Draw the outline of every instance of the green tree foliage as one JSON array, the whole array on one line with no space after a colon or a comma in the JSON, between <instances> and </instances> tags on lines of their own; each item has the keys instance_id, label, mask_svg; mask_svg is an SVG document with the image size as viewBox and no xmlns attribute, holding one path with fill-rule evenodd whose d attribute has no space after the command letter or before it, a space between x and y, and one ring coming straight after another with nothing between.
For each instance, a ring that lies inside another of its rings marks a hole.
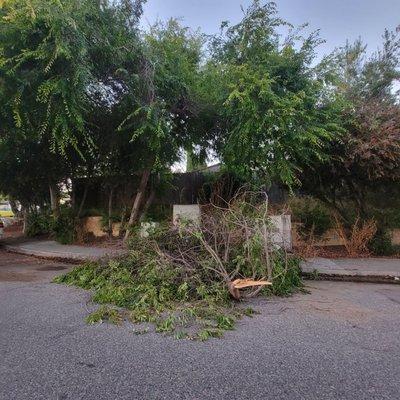
<instances>
[{"instance_id":1,"label":"green tree foliage","mask_svg":"<svg viewBox=\"0 0 400 400\"><path fill-rule=\"evenodd\" d=\"M120 126L121 131L130 134L132 142L144 151L145 156L143 161L141 182L132 209L128 225L129 228L138 221L145 190L151 173L170 166L181 158L183 148L190 148L195 143L203 142L204 133L192 120L196 118L196 100L194 87L197 80L202 49L203 40L202 36L180 26L176 20L171 20L166 24L157 23L144 35L139 64L138 79L127 81L127 88L126 101L133 106L128 112L127 116ZM128 228L126 238L130 235Z\"/></svg>"},{"instance_id":2,"label":"green tree foliage","mask_svg":"<svg viewBox=\"0 0 400 400\"><path fill-rule=\"evenodd\" d=\"M218 93L213 95L219 106L220 114L217 118L220 136L219 151L225 163L242 176L246 178L256 178L264 182L279 180L289 185L296 184L296 174L302 165L326 158L326 146L340 131L336 123L335 109L331 105L332 99L324 95L323 81L317 78L314 70L311 66L315 48L321 42L316 32L306 37L302 37L303 27L296 29L278 17L275 3L254 2L245 13L241 22L233 26L224 23L222 34L214 39L212 49L213 56L206 69L206 80L213 74L212 83L219 82L215 87ZM290 29L286 40L281 40L279 30L286 27Z\"/></svg>"},{"instance_id":3,"label":"green tree foliage","mask_svg":"<svg viewBox=\"0 0 400 400\"><path fill-rule=\"evenodd\" d=\"M142 1L101 2L85 1L47 1L8 0L0 4L0 97L2 104L0 112L1 123L0 127L2 152L0 166L0 175L7 177L11 164L14 172L14 184L10 187L10 180L3 179L1 185L4 191L12 191L16 198L36 204L35 196L42 193L42 204L49 200L42 190L31 189L41 177L40 188L46 185L56 186L60 181L79 176L90 176L96 173L109 173L122 165L133 167L124 159L115 166L116 149L128 148L129 138L122 144L116 128L123 118L117 113L113 114L112 109L125 89L119 69L135 63L134 49L138 42L138 32L135 27L141 12ZM30 191L22 190L18 192L17 176L23 185L31 183ZM114 126L113 130L100 130L105 126ZM110 116L110 122L105 118L100 116ZM26 169L22 164L30 166Z\"/></svg>"},{"instance_id":4,"label":"green tree foliage","mask_svg":"<svg viewBox=\"0 0 400 400\"><path fill-rule=\"evenodd\" d=\"M2 0L0 7L0 191L29 205L47 206L51 198L55 202L57 185L82 178L103 177L110 189L109 213L111 213L113 189L134 175L141 175L141 182L132 207L129 226L139 221L145 198L152 199L149 181L179 160L186 151L192 164L201 165L211 148L231 171L243 179L263 185L275 180L291 186L302 183L304 188L338 208L337 197L349 198L363 211L367 193L373 186L399 182L400 114L393 83L399 76L399 33L385 31L383 48L367 59L361 40L339 50L314 66L314 51L321 41L317 32L306 35L306 25L295 28L279 17L275 3L254 0L237 25L223 23L221 33L211 38L207 49L207 37L182 26L174 19L164 23L159 22L145 32L139 30L139 23L144 0ZM80 215L83 201L75 214Z\"/></svg>"},{"instance_id":5,"label":"green tree foliage","mask_svg":"<svg viewBox=\"0 0 400 400\"><path fill-rule=\"evenodd\" d=\"M39 138L47 135L50 139L52 151L59 149L63 152L68 145L77 146L78 138L85 135L85 111L88 101L87 88L92 78L92 69L84 27L87 23L87 19L93 13L92 8L96 7L96 2L86 1L70 1L14 0L5 2L1 9L0 30L0 43L1 49L0 74L2 80L3 92L7 107L12 113L16 129L22 130L27 134Z\"/></svg>"},{"instance_id":6,"label":"green tree foliage","mask_svg":"<svg viewBox=\"0 0 400 400\"><path fill-rule=\"evenodd\" d=\"M167 24L158 23L151 28L149 32L144 35L138 76L139 80L132 82L128 96L135 96L136 102L125 120L121 125L120 130L131 132L131 140L136 141L146 148L150 163L163 167L170 165L179 160L181 154L180 149L184 148L202 140L202 133L192 128L191 120L194 116L196 111L196 100L193 88L197 78L202 51L203 39L201 35L180 26L176 20L170 20Z\"/></svg>"},{"instance_id":7,"label":"green tree foliage","mask_svg":"<svg viewBox=\"0 0 400 400\"><path fill-rule=\"evenodd\" d=\"M24 207L35 206L43 206L44 203L49 202L49 182L53 181L55 177L62 178L62 167L54 155L48 152L45 146L34 141L27 140L19 135L15 134L0 141L0 191L7 193L10 198L19 200Z\"/></svg>"}]
</instances>

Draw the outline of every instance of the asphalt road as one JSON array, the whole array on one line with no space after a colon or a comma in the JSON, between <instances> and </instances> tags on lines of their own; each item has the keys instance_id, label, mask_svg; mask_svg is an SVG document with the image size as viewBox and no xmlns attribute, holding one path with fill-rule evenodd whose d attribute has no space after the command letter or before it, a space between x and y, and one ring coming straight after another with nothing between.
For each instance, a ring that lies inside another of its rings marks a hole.
<instances>
[{"instance_id":1,"label":"asphalt road","mask_svg":"<svg viewBox=\"0 0 400 400\"><path fill-rule=\"evenodd\" d=\"M83 319L93 308L88 293L79 289L51 284L49 280L58 266L24 258L18 260L0 251L0 400L45 399L231 399L400 399L400 286L331 282L309 282L310 294L300 294L290 298L259 301L255 304L262 314L240 322L236 330L228 333L223 339L214 339L204 343L176 340L156 334L134 335L133 326L128 324L122 327L107 325L87 326Z\"/></svg>"}]
</instances>

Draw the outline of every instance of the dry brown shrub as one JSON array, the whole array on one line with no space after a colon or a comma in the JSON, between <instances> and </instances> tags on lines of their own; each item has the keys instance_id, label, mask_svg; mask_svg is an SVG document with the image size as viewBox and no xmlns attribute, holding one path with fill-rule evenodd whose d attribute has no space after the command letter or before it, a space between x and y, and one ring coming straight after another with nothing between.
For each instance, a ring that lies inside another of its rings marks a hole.
<instances>
[{"instance_id":1,"label":"dry brown shrub","mask_svg":"<svg viewBox=\"0 0 400 400\"><path fill-rule=\"evenodd\" d=\"M375 221L371 219L363 222L358 217L356 220L351 229L345 229L342 222L336 217L336 232L343 242L344 245L349 256L353 257L358 256L367 256L371 253L368 248L368 245L376 233L377 229L377 226Z\"/></svg>"}]
</instances>

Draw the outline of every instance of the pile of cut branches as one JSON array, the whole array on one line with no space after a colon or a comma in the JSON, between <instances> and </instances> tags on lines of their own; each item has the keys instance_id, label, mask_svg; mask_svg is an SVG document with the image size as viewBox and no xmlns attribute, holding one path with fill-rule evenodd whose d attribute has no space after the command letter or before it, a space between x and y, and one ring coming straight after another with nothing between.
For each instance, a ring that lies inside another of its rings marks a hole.
<instances>
[{"instance_id":1,"label":"pile of cut branches","mask_svg":"<svg viewBox=\"0 0 400 400\"><path fill-rule=\"evenodd\" d=\"M58 278L56 282L71 284L95 291L93 301L103 304L110 304L123 308L120 312L134 322L153 322L159 332L175 333L177 337L193 337L203 339L221 335L224 330L233 328L235 320L244 314L251 314L251 310L243 308L237 300L262 294L288 295L301 284L297 258L289 256L273 242L272 228L268 215L268 203L261 193L244 193L222 208L212 205L203 208L201 223L197 224L181 221L179 225L159 228L148 239L136 235L131 239L129 255L103 264L89 264L79 267L68 274ZM90 323L102 320L121 321L111 309L104 308L90 317Z\"/></svg>"}]
</instances>

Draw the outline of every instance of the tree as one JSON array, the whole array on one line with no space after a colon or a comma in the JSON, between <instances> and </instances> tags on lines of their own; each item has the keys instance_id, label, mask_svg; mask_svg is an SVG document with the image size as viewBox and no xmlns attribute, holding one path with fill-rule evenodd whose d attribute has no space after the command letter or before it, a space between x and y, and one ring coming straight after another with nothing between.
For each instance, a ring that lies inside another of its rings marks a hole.
<instances>
[{"instance_id":1,"label":"tree","mask_svg":"<svg viewBox=\"0 0 400 400\"><path fill-rule=\"evenodd\" d=\"M86 23L86 19L94 9L94 3L87 1L81 2L76 1L62 2L58 1L17 0L5 1L0 11L0 79L2 83L1 97L3 106L2 125L3 140L7 143L17 143L11 136L17 136L18 145L14 148L16 160L20 157L17 150L32 148L32 155L37 147L44 153L42 158L51 164L41 164L45 169L34 177L29 174L33 181L37 181L37 177L45 175L50 195L53 212L56 217L59 213L58 190L60 175L59 171L64 169L56 155L57 152L65 156L70 146L78 150L77 144L79 140L90 140L85 134L84 115L88 101L87 88L91 79L91 65L88 53L88 46L83 28ZM37 161L27 157L34 165ZM13 121L8 117L13 115Z\"/></svg>"},{"instance_id":2,"label":"tree","mask_svg":"<svg viewBox=\"0 0 400 400\"><path fill-rule=\"evenodd\" d=\"M321 42L316 32L305 38L301 36L302 28L296 29L277 16L276 4L254 1L244 14L242 21L232 27L226 23L222 25L222 35L215 38L212 44L212 58L207 66L205 74L208 80L210 75L217 76L210 79L213 83L220 82L215 87L219 94L211 94L218 103L219 115L216 119L218 130L217 150L228 167L245 179L256 179L260 182L280 181L291 186L297 183L296 177L299 170L310 163L327 157L326 145L341 132L336 124L335 108L331 107L331 99L323 97L324 83L316 78L316 74L311 65L314 55L314 49ZM283 42L280 38L279 30L285 26L291 29L287 38Z\"/></svg>"},{"instance_id":3,"label":"tree","mask_svg":"<svg viewBox=\"0 0 400 400\"><path fill-rule=\"evenodd\" d=\"M105 137L95 132L102 120L94 121L89 117L93 114L99 115L98 109L109 110L124 90L118 69L126 66L122 62L134 64L135 56L126 57L127 51L120 50L127 42L133 50L138 40L137 24L141 13L143 1L104 1L6 0L0 4L0 57L1 139L3 148L12 151L17 161L31 154L37 156L36 149L40 148L42 163L27 157L33 165L42 165L43 172L33 168L24 170L25 175L21 179L36 182L39 176L43 178L48 186L54 215L59 215L57 187L60 181L79 176L86 176L105 163L104 159L100 162L101 156L110 158L109 154L114 152L114 135L107 131L111 136L101 142L102 149L97 148L98 139ZM8 164L4 161L0 168L8 168ZM105 151L105 142L111 146ZM30 201L35 202L33 192ZM28 153L31 145L33 153Z\"/></svg>"},{"instance_id":4,"label":"tree","mask_svg":"<svg viewBox=\"0 0 400 400\"><path fill-rule=\"evenodd\" d=\"M382 48L366 58L366 48L359 39L353 44L348 43L325 59L319 67L330 73L332 89L345 100L341 115L344 132L340 141L331 144L329 151L332 157L326 162L317 164L306 174L301 177L306 191L315 195L338 211L345 219L349 220L348 202L352 203L354 208L361 217L366 218L371 217L368 207L372 192L377 191L379 187L400 185L400 109L393 83L400 78L399 61L400 42L398 33L386 31L383 37L384 42Z\"/></svg>"},{"instance_id":5,"label":"tree","mask_svg":"<svg viewBox=\"0 0 400 400\"><path fill-rule=\"evenodd\" d=\"M16 128L37 138L48 136L52 150L58 149L63 153L68 145L76 146L78 138L85 135L84 124L84 115L88 100L88 87L92 79L92 67L84 28L90 15L95 12L96 2L71 0L67 2L34 0L5 1L1 9L0 36L1 56L0 71L3 88L4 102L12 111Z\"/></svg>"},{"instance_id":6,"label":"tree","mask_svg":"<svg viewBox=\"0 0 400 400\"><path fill-rule=\"evenodd\" d=\"M55 155L47 151L47 144L39 143L35 141L30 141L21 135L15 134L3 138L0 142L0 191L7 194L11 199L19 201L25 210L37 207L43 207L50 203L49 190L49 182L57 181L63 177L65 172L63 163L59 163Z\"/></svg>"},{"instance_id":7,"label":"tree","mask_svg":"<svg viewBox=\"0 0 400 400\"><path fill-rule=\"evenodd\" d=\"M125 239L129 237L129 230L140 218L140 208L143 202L148 181L151 173L171 165L180 158L181 150L203 141L203 134L192 121L196 116L196 102L194 86L197 78L201 56L203 40L202 36L180 26L176 20L171 20L166 24L157 23L149 32L144 35L138 78L128 81L127 85L129 89L124 99L133 107L119 128L124 132L131 132L131 141L144 151L145 157L142 161L142 168L141 179L138 190L131 212Z\"/></svg>"}]
</instances>

